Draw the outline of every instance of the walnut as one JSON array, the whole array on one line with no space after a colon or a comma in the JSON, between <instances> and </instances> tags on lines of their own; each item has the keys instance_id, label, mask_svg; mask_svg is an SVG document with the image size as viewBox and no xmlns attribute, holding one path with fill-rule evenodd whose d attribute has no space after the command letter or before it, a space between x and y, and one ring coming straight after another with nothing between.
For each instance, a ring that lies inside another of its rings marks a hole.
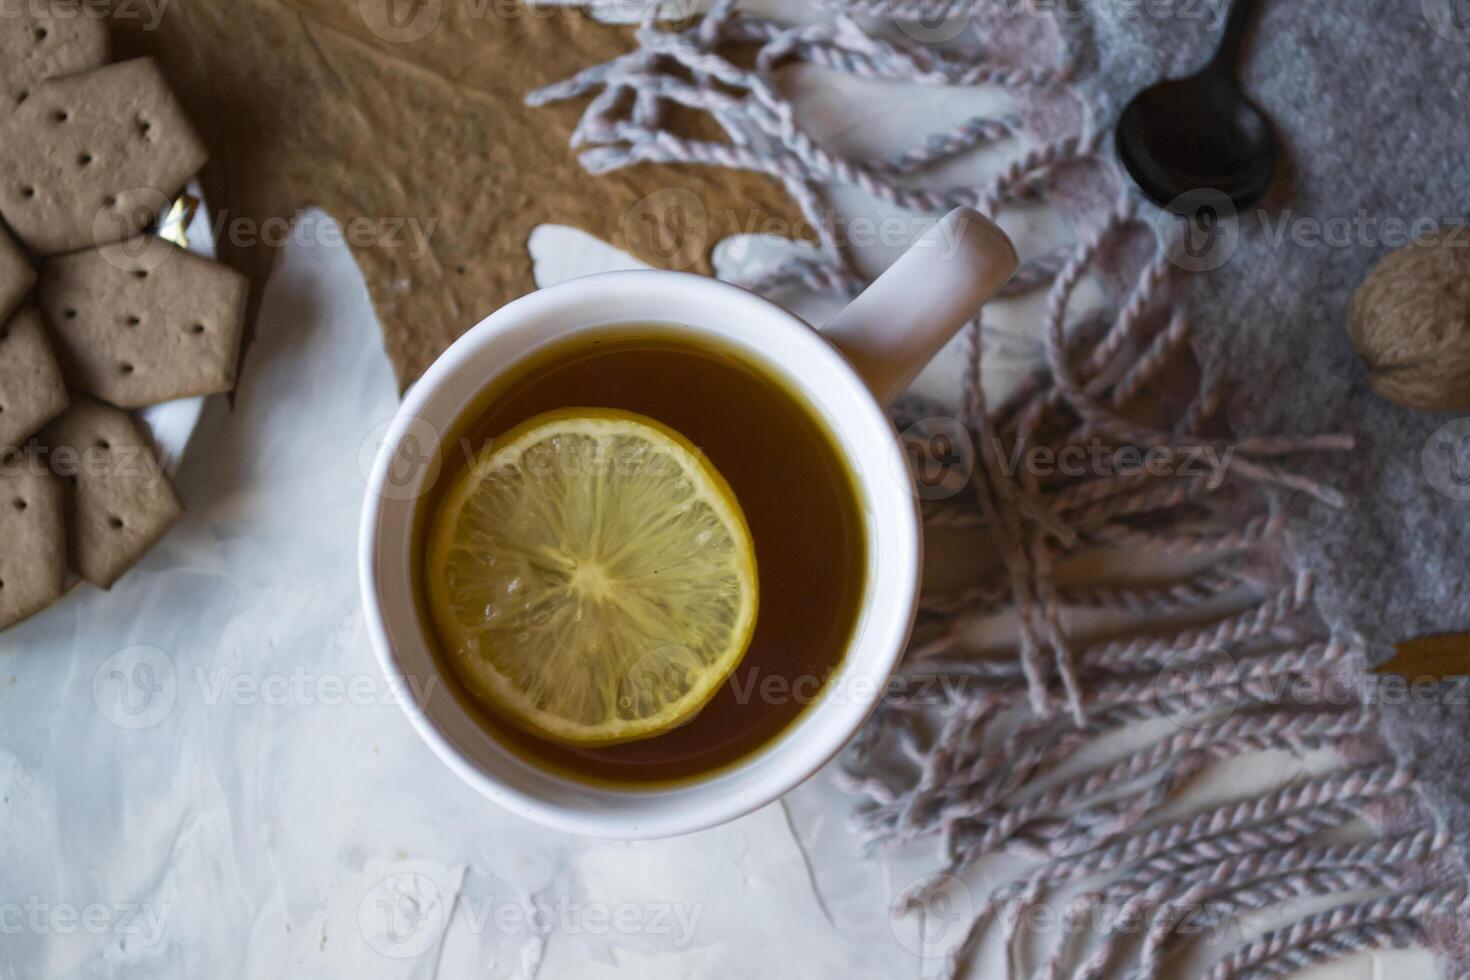
<instances>
[{"instance_id":1,"label":"walnut","mask_svg":"<svg viewBox=\"0 0 1470 980\"><path fill-rule=\"evenodd\" d=\"M1355 293L1349 308L1349 337L1370 369L1370 383L1377 392L1405 407L1426 411L1470 408L1470 236L1462 229L1425 237L1388 255L1374 268Z\"/></svg>"}]
</instances>

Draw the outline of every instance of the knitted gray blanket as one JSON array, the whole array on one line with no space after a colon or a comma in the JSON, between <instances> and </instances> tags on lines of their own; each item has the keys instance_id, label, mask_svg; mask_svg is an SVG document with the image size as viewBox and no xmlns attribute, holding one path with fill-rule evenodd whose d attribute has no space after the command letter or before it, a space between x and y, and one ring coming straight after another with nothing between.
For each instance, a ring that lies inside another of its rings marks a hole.
<instances>
[{"instance_id":1,"label":"knitted gray blanket","mask_svg":"<svg viewBox=\"0 0 1470 980\"><path fill-rule=\"evenodd\" d=\"M932 534L974 534L1000 560L971 584L925 593L919 626L898 680L840 766L858 800L854 822L875 848L934 842L946 873L916 885L900 905L931 915L954 908L952 889L986 889L960 935L947 938L940 972L962 975L980 938L996 929L1012 948L1011 971L1050 977L1156 976L1232 919L1305 897L1327 903L1251 940L1189 959L1212 978L1278 976L1358 950L1432 944L1457 976L1466 968L1469 712L1452 684L1393 698L1367 683L1365 667L1388 658L1392 640L1470 628L1470 591L1461 587L1464 491L1434 440L1466 452L1450 421L1403 411L1372 394L1346 336L1347 299L1372 264L1413 230L1459 221L1470 186L1464 113L1470 102L1470 24L1460 29L1451 0L1361 0L1351 11L1269 2L1251 46L1244 84L1274 119L1283 152L1280 181L1263 209L1231 217L1204 243L1130 190L1112 158L1110 125L1128 96L1159 77L1189 73L1209 55L1223 5L1209 0L1066 0L1021 10L995 0L828 0L836 16L803 26L740 15L728 1L681 28L646 23L637 51L531 95L532 103L591 97L575 139L594 174L649 161L755 169L783 180L821 240L819 256L790 259L746 285L774 295L793 287L853 294L864 282L823 202L826 188L845 184L922 215L965 204L1002 218L1045 198L1073 215L1078 240L1026 257L1006 296L1045 291L1040 364L1000 403L979 382L994 339L979 320L968 333L964 403L947 410L907 403L895 419L913 446ZM864 77L938 86L1000 85L1013 93L1017 115L969 120L887 160L845 159L809 135L780 88L780 70L793 62ZM1196 775L1226 761L1274 750L1336 752L1336 769L1209 807L1179 810L1179 796ZM978 186L937 186L925 175L962 154L1009 142L1017 149L999 175ZM1026 936L1022 912L1077 887L1067 911L1087 918L1086 939ZM1149 745L1077 768L1076 753L1108 735L1153 726ZM966 871L999 851L1035 859L1019 878L981 883ZM1170 580L1138 580L1116 570L1145 549L1180 563ZM710 113L731 135L727 142L692 140L676 124L690 110ZM1017 624L1005 654L975 646L975 628L1000 619ZM1110 292L1102 311L1078 312L1073 293L1090 276ZM1089 461L1074 473L1054 464L1068 458Z\"/></svg>"},{"instance_id":2,"label":"knitted gray blanket","mask_svg":"<svg viewBox=\"0 0 1470 980\"><path fill-rule=\"evenodd\" d=\"M1227 409L1234 428L1251 432L1338 431L1353 434L1357 446L1347 459L1310 459L1307 468L1344 492L1345 504L1337 509L1288 498L1290 552L1317 580L1319 605L1334 630L1361 635L1369 664L1387 661L1394 641L1470 628L1470 494L1435 457L1441 440L1470 467L1470 426L1439 431L1464 413L1429 415L1400 408L1369 391L1364 368L1346 339L1346 309L1353 292L1376 260L1426 229L1457 229L1456 241L1470 249L1470 23L1456 21L1454 0L1362 0L1337 8L1268 2L1251 38L1243 85L1275 122L1285 170L1265 205L1240 216L1233 254L1209 256L1186 296L1198 357L1208 373L1229 374L1236 385ZM1088 5L1086 15L1058 17L1096 126L1107 128L1130 95L1157 78L1187 74L1207 58L1214 40L1208 3L1180 0L1173 3ZM1470 848L1470 698L1453 683L1419 697L1382 697L1383 726L1398 757L1420 773L1422 790L1462 848Z\"/></svg>"}]
</instances>

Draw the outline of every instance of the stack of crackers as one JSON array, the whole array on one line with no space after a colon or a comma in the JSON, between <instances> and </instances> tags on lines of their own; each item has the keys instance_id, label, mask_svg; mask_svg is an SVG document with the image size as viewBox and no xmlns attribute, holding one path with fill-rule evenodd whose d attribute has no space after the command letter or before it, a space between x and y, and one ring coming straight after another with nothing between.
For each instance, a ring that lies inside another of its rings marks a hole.
<instances>
[{"instance_id":1,"label":"stack of crackers","mask_svg":"<svg viewBox=\"0 0 1470 980\"><path fill-rule=\"evenodd\" d=\"M178 520L183 507L130 410L175 399L228 391L234 386L248 288L240 274L147 233L206 159L205 149L151 58L110 64L107 25L83 5L31 3L0 17L0 273L0 629L26 617L58 599L75 575L107 589Z\"/></svg>"}]
</instances>

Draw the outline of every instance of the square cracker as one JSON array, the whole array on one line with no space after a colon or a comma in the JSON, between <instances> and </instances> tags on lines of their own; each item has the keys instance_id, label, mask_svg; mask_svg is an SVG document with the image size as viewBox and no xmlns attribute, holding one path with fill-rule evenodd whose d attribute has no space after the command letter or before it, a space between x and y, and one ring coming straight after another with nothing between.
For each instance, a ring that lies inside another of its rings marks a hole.
<instances>
[{"instance_id":1,"label":"square cracker","mask_svg":"<svg viewBox=\"0 0 1470 980\"><path fill-rule=\"evenodd\" d=\"M119 407L134 408L182 397L225 392L234 387L248 288L247 279L236 271L150 235L50 259L43 265L39 295L41 309L52 329L69 384Z\"/></svg>"},{"instance_id":2,"label":"square cracker","mask_svg":"<svg viewBox=\"0 0 1470 980\"><path fill-rule=\"evenodd\" d=\"M204 147L152 58L143 58L41 83L0 127L0 214L32 252L44 256L126 239L151 226L207 158Z\"/></svg>"},{"instance_id":3,"label":"square cracker","mask_svg":"<svg viewBox=\"0 0 1470 980\"><path fill-rule=\"evenodd\" d=\"M30 0L8 8L0 18L0 120L25 102L37 84L47 79L86 71L105 65L109 56L109 35L107 21L82 5L51 3Z\"/></svg>"},{"instance_id":4,"label":"square cracker","mask_svg":"<svg viewBox=\"0 0 1470 980\"><path fill-rule=\"evenodd\" d=\"M0 549L0 630L47 606L63 593L66 574L66 549L63 489L36 452L12 451L0 452L0 540L5 543Z\"/></svg>"},{"instance_id":5,"label":"square cracker","mask_svg":"<svg viewBox=\"0 0 1470 980\"><path fill-rule=\"evenodd\" d=\"M87 580L106 589L160 539L182 514L182 504L132 417L125 412L73 392L71 407L41 433L41 442L47 447L52 471L70 486L68 519L70 557L73 568Z\"/></svg>"},{"instance_id":6,"label":"square cracker","mask_svg":"<svg viewBox=\"0 0 1470 980\"><path fill-rule=\"evenodd\" d=\"M17 447L63 411L69 402L66 387L37 309L28 305L0 326L0 453L10 447Z\"/></svg>"},{"instance_id":7,"label":"square cracker","mask_svg":"<svg viewBox=\"0 0 1470 980\"><path fill-rule=\"evenodd\" d=\"M4 321L20 303L35 282L35 273L27 256L4 229L0 227L0 322Z\"/></svg>"}]
</instances>

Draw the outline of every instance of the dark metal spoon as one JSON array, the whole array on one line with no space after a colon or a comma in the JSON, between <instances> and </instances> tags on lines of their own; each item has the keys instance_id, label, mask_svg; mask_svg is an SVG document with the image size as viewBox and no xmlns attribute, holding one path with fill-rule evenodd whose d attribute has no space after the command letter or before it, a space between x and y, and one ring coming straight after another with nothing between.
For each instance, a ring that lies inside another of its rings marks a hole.
<instances>
[{"instance_id":1,"label":"dark metal spoon","mask_svg":"<svg viewBox=\"0 0 1470 980\"><path fill-rule=\"evenodd\" d=\"M1233 0L1216 52L1202 71L1186 78L1162 82L1140 92L1123 111L1115 135L1120 159L1144 193L1163 208L1192 191L1209 189L1223 193L1239 211L1255 203L1268 189L1276 167L1275 140L1267 117L1240 89L1235 77L1247 21L1257 0Z\"/></svg>"}]
</instances>

